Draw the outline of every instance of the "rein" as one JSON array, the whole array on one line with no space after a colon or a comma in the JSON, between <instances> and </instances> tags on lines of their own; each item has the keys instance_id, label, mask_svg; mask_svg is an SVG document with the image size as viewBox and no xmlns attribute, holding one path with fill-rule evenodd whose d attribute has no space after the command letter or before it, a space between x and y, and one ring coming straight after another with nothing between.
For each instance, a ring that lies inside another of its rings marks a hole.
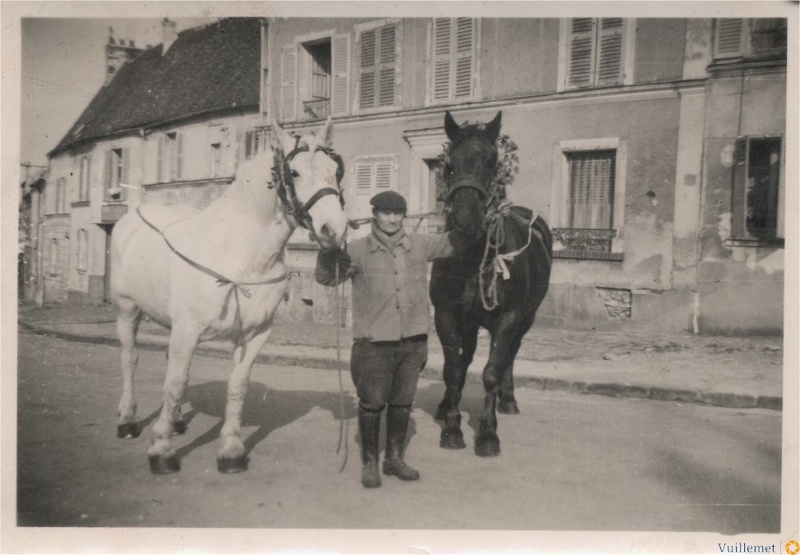
<instances>
[{"instance_id":1,"label":"rein","mask_svg":"<svg viewBox=\"0 0 800 555\"><path fill-rule=\"evenodd\" d=\"M511 211L511 201L506 201L494 209L490 208L487 214L487 236L484 251L478 272L480 297L485 310L489 311L493 310L499 306L497 283L498 275L502 274L504 280L509 280L511 276L507 264L511 262L529 246L532 240L532 229L538 215L533 213L529 222ZM523 246L508 253L499 253L500 249L506 239L505 226L505 217L509 214L525 223L528 231L527 241ZM487 273L490 277L487 285L484 277Z\"/></svg>"},{"instance_id":2,"label":"rein","mask_svg":"<svg viewBox=\"0 0 800 555\"><path fill-rule=\"evenodd\" d=\"M145 218L140 209L142 207L137 207L136 212L143 222L160 235L172 252L191 266L200 271L216 279L219 287L226 286L230 287L224 301L222 313L220 317L224 319L227 314L227 308L232 296L235 301L234 327L236 331L235 346L242 346L242 358L245 353L245 345L242 339L242 322L240 306L239 293L249 299L252 295L248 289L243 286L275 284L286 280L286 274L264 280L252 281L235 281L209 268L194 261L176 249L165 235L166 231L172 226L184 220L178 220L161 230Z\"/></svg>"}]
</instances>

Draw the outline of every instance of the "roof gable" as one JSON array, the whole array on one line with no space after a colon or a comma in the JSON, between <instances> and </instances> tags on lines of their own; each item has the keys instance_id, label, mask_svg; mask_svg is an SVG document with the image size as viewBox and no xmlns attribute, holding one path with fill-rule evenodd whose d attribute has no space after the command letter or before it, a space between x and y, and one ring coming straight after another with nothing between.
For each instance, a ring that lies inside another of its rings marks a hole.
<instances>
[{"instance_id":1,"label":"roof gable","mask_svg":"<svg viewBox=\"0 0 800 555\"><path fill-rule=\"evenodd\" d=\"M59 144L50 152L50 156L74 144L92 140L129 130L152 126L196 115L235 108L258 108L260 85L261 20L257 18L228 18L202 27L184 30L162 57L162 45L149 49L121 68L112 80L103 86Z\"/></svg>"}]
</instances>

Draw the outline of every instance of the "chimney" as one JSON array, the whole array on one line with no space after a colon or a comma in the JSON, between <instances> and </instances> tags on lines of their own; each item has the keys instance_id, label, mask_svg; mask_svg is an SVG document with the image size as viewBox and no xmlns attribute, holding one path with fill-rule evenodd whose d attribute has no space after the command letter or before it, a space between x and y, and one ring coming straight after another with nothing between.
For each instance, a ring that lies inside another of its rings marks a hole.
<instances>
[{"instance_id":1,"label":"chimney","mask_svg":"<svg viewBox=\"0 0 800 555\"><path fill-rule=\"evenodd\" d=\"M163 18L162 23L163 39L162 56L166 54L167 51L175 41L177 38L176 23L173 21L171 21L167 18Z\"/></svg>"}]
</instances>

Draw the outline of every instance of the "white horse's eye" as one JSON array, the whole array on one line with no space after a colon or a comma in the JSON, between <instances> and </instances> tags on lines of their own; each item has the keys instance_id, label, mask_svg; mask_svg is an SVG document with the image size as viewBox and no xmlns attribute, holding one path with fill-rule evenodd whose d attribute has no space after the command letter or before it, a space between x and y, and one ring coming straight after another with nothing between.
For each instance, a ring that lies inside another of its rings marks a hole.
<instances>
[{"instance_id":1,"label":"white horse's eye","mask_svg":"<svg viewBox=\"0 0 800 555\"><path fill-rule=\"evenodd\" d=\"M295 178L299 177L300 174L295 170L291 170L291 175L294 179Z\"/></svg>"}]
</instances>

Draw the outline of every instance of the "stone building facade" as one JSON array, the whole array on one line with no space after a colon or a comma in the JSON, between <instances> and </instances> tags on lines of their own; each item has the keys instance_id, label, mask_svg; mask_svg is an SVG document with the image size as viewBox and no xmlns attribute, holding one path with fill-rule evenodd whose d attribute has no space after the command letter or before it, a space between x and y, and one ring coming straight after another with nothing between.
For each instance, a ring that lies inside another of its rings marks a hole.
<instances>
[{"instance_id":1,"label":"stone building facade","mask_svg":"<svg viewBox=\"0 0 800 555\"><path fill-rule=\"evenodd\" d=\"M550 291L538 315L540 325L638 332L781 333L783 320L786 100L786 20L782 19L466 18L278 18L222 21L180 33L164 52L163 44L138 56L115 74L52 155L48 190L64 176L67 202L62 213L57 185L47 200L52 204L47 237L67 255L54 255L49 301L74 296L94 302L103 301L108 233L121 212L141 203L189 203L204 207L234 178L237 163L267 145L268 119L274 114L287 130L301 132L333 116L336 150L343 156L347 170L343 183L350 218L369 217L368 198L388 187L406 195L412 215L437 210L438 157L445 139L443 120L446 109L459 121L486 121L503 111L503 130L518 146L519 172L509 191L511 201L534 208L554 229L556 248ZM289 302L282 309L285 317L332 323L341 317L333 292L314 283L312 275L316 249L301 230L288 245L287 260L292 267ZM151 108L128 121L115 121L116 111L102 109L114 89L119 102L149 100ZM422 220L419 230L435 233L443 222L436 217ZM200 51L211 58L209 73L193 64Z\"/></svg>"}]
</instances>

